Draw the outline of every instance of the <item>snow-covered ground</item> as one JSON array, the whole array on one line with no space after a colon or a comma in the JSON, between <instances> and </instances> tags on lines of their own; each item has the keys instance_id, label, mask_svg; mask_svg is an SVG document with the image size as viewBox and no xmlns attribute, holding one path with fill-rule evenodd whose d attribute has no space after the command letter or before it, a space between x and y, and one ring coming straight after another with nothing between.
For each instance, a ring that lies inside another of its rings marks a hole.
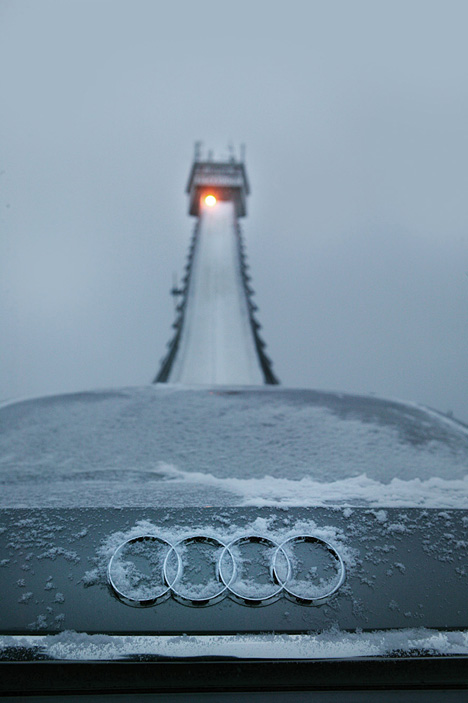
<instances>
[{"instance_id":1,"label":"snow-covered ground","mask_svg":"<svg viewBox=\"0 0 468 703\"><path fill-rule=\"evenodd\" d=\"M468 507L468 428L432 411L413 405L369 397L277 388L210 388L188 389L178 385L161 385L42 398L11 404L0 409L0 505L4 507L89 506L144 506L245 505L318 506L337 505L362 506Z\"/></svg>"},{"instance_id":2,"label":"snow-covered ground","mask_svg":"<svg viewBox=\"0 0 468 703\"><path fill-rule=\"evenodd\" d=\"M197 241L194 253L182 334L180 344L170 376L168 381L189 384L227 384L262 385L263 381L250 324L246 298L241 278L236 228L234 202L217 202L214 207L202 206Z\"/></svg>"}]
</instances>

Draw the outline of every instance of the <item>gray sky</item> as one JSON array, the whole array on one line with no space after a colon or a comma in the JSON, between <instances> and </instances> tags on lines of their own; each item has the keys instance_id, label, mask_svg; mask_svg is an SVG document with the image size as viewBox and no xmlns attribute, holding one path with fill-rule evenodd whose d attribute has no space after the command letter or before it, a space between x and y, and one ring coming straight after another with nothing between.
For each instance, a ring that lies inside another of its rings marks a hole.
<instances>
[{"instance_id":1,"label":"gray sky","mask_svg":"<svg viewBox=\"0 0 468 703\"><path fill-rule=\"evenodd\" d=\"M169 293L173 271L181 273L192 228L184 192L196 138L221 157L228 143L247 143L247 165L253 191L244 228L260 319L276 373L285 385L369 393L418 401L468 420L468 134L468 5L465 0L321 1L161 2L154 0L1 0L0 5L0 279L0 398L147 383L155 374L172 332L173 310Z\"/></svg>"}]
</instances>

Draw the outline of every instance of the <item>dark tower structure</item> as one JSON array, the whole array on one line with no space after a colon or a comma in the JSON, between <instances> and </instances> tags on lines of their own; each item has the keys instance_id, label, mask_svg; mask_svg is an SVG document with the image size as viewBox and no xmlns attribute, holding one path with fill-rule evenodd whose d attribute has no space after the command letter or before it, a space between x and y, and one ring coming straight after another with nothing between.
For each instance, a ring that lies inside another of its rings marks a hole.
<instances>
[{"instance_id":1,"label":"dark tower structure","mask_svg":"<svg viewBox=\"0 0 468 703\"><path fill-rule=\"evenodd\" d=\"M197 218L181 288L174 286L171 292L178 299L176 319L173 325L175 332L154 382L165 382L191 384L254 385L278 383L270 360L265 352L265 344L259 333L260 325L255 316L256 306L254 302L239 219L247 214L246 202L250 191L243 156L239 162L232 155L228 160L214 161L210 156L203 160L198 143L186 190L189 197L189 214Z\"/></svg>"}]
</instances>

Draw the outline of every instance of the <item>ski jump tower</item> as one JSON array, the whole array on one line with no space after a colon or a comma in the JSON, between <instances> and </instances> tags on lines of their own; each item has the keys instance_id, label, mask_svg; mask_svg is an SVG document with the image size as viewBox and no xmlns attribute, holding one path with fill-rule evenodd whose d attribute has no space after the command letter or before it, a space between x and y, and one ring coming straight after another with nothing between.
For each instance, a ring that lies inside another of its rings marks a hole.
<instances>
[{"instance_id":1,"label":"ski jump tower","mask_svg":"<svg viewBox=\"0 0 468 703\"><path fill-rule=\"evenodd\" d=\"M178 299L176 320L173 325L175 332L154 382L217 385L250 385L277 384L278 380L272 370L272 364L264 350L265 344L259 334L260 325L255 316L256 306L254 302L239 219L246 215L246 203L249 187L243 157L239 162L232 156L226 161L215 161L201 158L200 148L197 144L186 191L189 196L189 214L197 218L181 288L174 287L171 292Z\"/></svg>"}]
</instances>

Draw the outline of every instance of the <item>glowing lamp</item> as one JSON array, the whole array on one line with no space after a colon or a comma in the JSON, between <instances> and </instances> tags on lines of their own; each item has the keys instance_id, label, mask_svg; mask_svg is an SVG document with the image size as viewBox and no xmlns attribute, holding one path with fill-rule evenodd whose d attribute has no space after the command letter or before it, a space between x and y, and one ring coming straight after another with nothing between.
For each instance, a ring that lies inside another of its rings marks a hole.
<instances>
[{"instance_id":1,"label":"glowing lamp","mask_svg":"<svg viewBox=\"0 0 468 703\"><path fill-rule=\"evenodd\" d=\"M204 200L205 204L209 207L213 207L216 203L217 201L215 196L210 194L211 195L207 195Z\"/></svg>"}]
</instances>

